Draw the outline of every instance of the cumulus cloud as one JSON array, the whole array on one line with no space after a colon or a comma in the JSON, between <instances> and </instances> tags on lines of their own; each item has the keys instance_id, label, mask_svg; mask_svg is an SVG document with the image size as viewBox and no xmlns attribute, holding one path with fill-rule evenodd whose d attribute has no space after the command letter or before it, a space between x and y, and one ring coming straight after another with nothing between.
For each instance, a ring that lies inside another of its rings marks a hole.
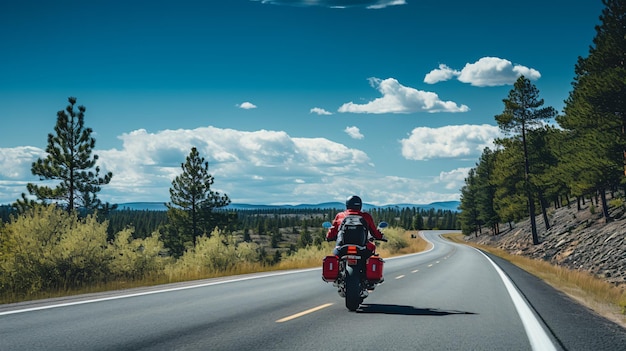
<instances>
[{"instance_id":1,"label":"cumulus cloud","mask_svg":"<svg viewBox=\"0 0 626 351\"><path fill-rule=\"evenodd\" d=\"M450 158L479 157L485 147L489 147L493 148L493 141L495 138L502 137L499 127L485 124L483 125L454 125L437 128L420 127L413 129L408 138L400 140L403 157L410 160L426 160L438 158Z\"/></svg>"},{"instance_id":2,"label":"cumulus cloud","mask_svg":"<svg viewBox=\"0 0 626 351\"><path fill-rule=\"evenodd\" d=\"M464 83L467 83L477 87L511 85L522 75L531 80L538 80L541 76L540 72L535 69L526 67L521 65L515 65L510 61L505 59L494 57L484 57L473 63L467 63L462 70L455 70L444 64L440 64L438 69L434 69L425 76L424 83L433 84L455 78Z\"/></svg>"},{"instance_id":3,"label":"cumulus cloud","mask_svg":"<svg viewBox=\"0 0 626 351\"><path fill-rule=\"evenodd\" d=\"M31 164L39 158L44 158L46 154L44 150L36 147L24 146L26 147L0 148L0 205L5 204L9 204L20 198L22 193L27 193L26 187L27 183L36 181L39 179L31 174Z\"/></svg>"},{"instance_id":4,"label":"cumulus cloud","mask_svg":"<svg viewBox=\"0 0 626 351\"><path fill-rule=\"evenodd\" d=\"M347 126L344 131L352 138L355 139L363 139L364 137L365 136L361 133L359 128L355 126Z\"/></svg>"},{"instance_id":5,"label":"cumulus cloud","mask_svg":"<svg viewBox=\"0 0 626 351\"><path fill-rule=\"evenodd\" d=\"M417 90L413 88L404 86L393 78L388 78L383 80L378 78L369 78L371 86L379 91L383 96L364 104L356 104L353 102L343 104L338 110L339 112L366 113L378 114L387 113L444 112L466 112L470 109L465 105L458 105L454 102L450 101L442 101L436 93Z\"/></svg>"},{"instance_id":6,"label":"cumulus cloud","mask_svg":"<svg viewBox=\"0 0 626 351\"><path fill-rule=\"evenodd\" d=\"M315 113L319 115L332 115L332 113L322 108L315 107L310 110L310 113Z\"/></svg>"},{"instance_id":7,"label":"cumulus cloud","mask_svg":"<svg viewBox=\"0 0 626 351\"><path fill-rule=\"evenodd\" d=\"M430 84L434 84L441 81L446 81L454 78L459 76L461 72L456 70L451 69L451 68L444 64L440 64L438 69L433 70L426 75L423 82Z\"/></svg>"},{"instance_id":8,"label":"cumulus cloud","mask_svg":"<svg viewBox=\"0 0 626 351\"><path fill-rule=\"evenodd\" d=\"M437 182L444 184L445 189L453 190L457 190L461 188L465 183L465 179L468 175L471 168L467 167L468 168L458 168L451 171L441 171Z\"/></svg>"},{"instance_id":9,"label":"cumulus cloud","mask_svg":"<svg viewBox=\"0 0 626 351\"><path fill-rule=\"evenodd\" d=\"M153 134L142 129L121 135L123 150L99 150L100 163L105 170L113 172L114 176L110 184L103 188L103 192L109 191L142 201L142 198L153 197L157 194L164 199L169 199L168 190L174 177L181 173L180 165L194 146L209 163L210 173L215 177L217 190L228 194L239 202L266 203L278 202L283 194L293 194L293 186L307 186L314 184L319 187L324 178L364 172L372 169L369 158L362 150L352 149L324 138L295 138L282 131L257 130L252 132L210 127L192 129L164 130Z\"/></svg>"},{"instance_id":10,"label":"cumulus cloud","mask_svg":"<svg viewBox=\"0 0 626 351\"><path fill-rule=\"evenodd\" d=\"M44 158L46 154L45 151L36 147L25 146L27 147L4 148L0 148L0 177L8 179L22 179L31 175L31 166L34 161L39 158Z\"/></svg>"},{"instance_id":11,"label":"cumulus cloud","mask_svg":"<svg viewBox=\"0 0 626 351\"><path fill-rule=\"evenodd\" d=\"M243 102L243 103L236 105L238 107L242 109L253 109L257 108L257 106L249 102Z\"/></svg>"},{"instance_id":12,"label":"cumulus cloud","mask_svg":"<svg viewBox=\"0 0 626 351\"><path fill-rule=\"evenodd\" d=\"M316 6L334 8L363 7L370 9L382 9L389 6L402 5L406 5L406 0L251 0L254 1L259 1L264 4L266 4L300 6Z\"/></svg>"},{"instance_id":13,"label":"cumulus cloud","mask_svg":"<svg viewBox=\"0 0 626 351\"><path fill-rule=\"evenodd\" d=\"M456 170L417 179L380 174L366 153L325 138L304 138L291 136L285 132L268 130L246 131L217 128L209 126L195 129L164 130L155 132L139 129L120 135L121 147L94 151L99 156L98 163L102 171L113 172L112 182L103 187L99 197L104 201L115 203L150 201L169 201L169 189L174 178L182 172L181 166L192 147L196 147L203 158L209 162L209 172L216 178L212 190L228 194L236 203L295 204L345 200L346 194L357 193L370 203L381 205L393 203L408 203L423 204L435 201L458 200L459 192L453 186ZM0 204L13 203L26 189L27 182L40 182L30 173L31 163L46 156L44 149L28 147L0 148ZM359 135L358 127L345 129Z\"/></svg>"}]
</instances>

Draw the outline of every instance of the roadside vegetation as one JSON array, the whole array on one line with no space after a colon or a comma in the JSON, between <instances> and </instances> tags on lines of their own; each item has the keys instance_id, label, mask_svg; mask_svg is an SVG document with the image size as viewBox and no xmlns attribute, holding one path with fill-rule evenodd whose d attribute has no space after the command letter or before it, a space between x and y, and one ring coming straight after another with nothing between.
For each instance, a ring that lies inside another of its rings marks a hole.
<instances>
[{"instance_id":1,"label":"roadside vegetation","mask_svg":"<svg viewBox=\"0 0 626 351\"><path fill-rule=\"evenodd\" d=\"M243 241L243 236L228 234L216 229L209 235L202 235L197 238L195 245L187 250L179 257L170 256L157 231L144 238L134 238L130 227L117 232L112 240L107 239L107 221L99 222L96 215L79 216L76 212L68 212L56 206L48 205L37 205L0 227L0 304L43 298L177 282L273 270L320 267L323 257L332 252L332 243L323 241L324 230L320 226L313 235L314 239L304 246L285 251L274 250L280 259L273 263L275 255L268 255L265 247L251 241ZM397 228L388 228L385 232L390 242L378 244L379 253L384 257L423 250L426 243L412 232ZM288 245L298 245L296 240Z\"/></svg>"}]
</instances>

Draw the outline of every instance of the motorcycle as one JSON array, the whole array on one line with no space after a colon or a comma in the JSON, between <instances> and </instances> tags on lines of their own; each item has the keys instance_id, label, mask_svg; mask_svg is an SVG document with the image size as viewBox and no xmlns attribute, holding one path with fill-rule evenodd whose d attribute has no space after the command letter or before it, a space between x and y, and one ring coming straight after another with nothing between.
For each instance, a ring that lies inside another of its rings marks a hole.
<instances>
[{"instance_id":1,"label":"motorcycle","mask_svg":"<svg viewBox=\"0 0 626 351\"><path fill-rule=\"evenodd\" d=\"M326 282L332 282L334 286L338 288L338 292L341 297L345 298L345 305L348 310L355 311L374 288L383 282L383 266L384 260L376 254L372 255L365 245L366 240L372 241L376 240L387 241L387 239L376 239L370 235L366 238L353 238L349 240L345 240L338 248L338 254L326 256L323 261L322 279ZM385 222L380 222L378 226L379 231L385 228L389 225ZM327 229L333 225L329 222L324 222L323 227Z\"/></svg>"}]
</instances>

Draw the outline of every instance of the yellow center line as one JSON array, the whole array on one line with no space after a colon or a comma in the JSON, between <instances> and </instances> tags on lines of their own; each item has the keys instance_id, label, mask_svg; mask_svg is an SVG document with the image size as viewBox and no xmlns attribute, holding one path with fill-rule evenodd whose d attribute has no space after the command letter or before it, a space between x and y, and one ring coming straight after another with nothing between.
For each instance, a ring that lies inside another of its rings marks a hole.
<instances>
[{"instance_id":1,"label":"yellow center line","mask_svg":"<svg viewBox=\"0 0 626 351\"><path fill-rule=\"evenodd\" d=\"M289 316L283 318L276 321L276 323L280 323L289 321L300 317L314 312L330 306L334 304L332 303L326 303L328 304L321 305L302 312Z\"/></svg>"}]
</instances>

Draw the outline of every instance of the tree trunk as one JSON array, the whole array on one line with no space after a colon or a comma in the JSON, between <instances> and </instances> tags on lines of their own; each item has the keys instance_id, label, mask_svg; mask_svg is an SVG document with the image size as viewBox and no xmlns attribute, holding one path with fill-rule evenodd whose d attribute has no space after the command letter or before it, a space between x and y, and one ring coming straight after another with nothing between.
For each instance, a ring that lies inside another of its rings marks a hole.
<instances>
[{"instance_id":1,"label":"tree trunk","mask_svg":"<svg viewBox=\"0 0 626 351\"><path fill-rule=\"evenodd\" d=\"M539 195L539 199L541 206L543 218L546 230L548 230L550 229L550 225L549 220L547 214L547 202L544 197L542 192L540 190Z\"/></svg>"},{"instance_id":2,"label":"tree trunk","mask_svg":"<svg viewBox=\"0 0 626 351\"><path fill-rule=\"evenodd\" d=\"M609 223L612 220L609 215L607 202L606 193L604 190L600 190L600 195L602 203L602 209L603 215L605 219L605 223Z\"/></svg>"},{"instance_id":3,"label":"tree trunk","mask_svg":"<svg viewBox=\"0 0 626 351\"><path fill-rule=\"evenodd\" d=\"M528 155L528 150L526 140L526 136L525 127L522 123L522 139L524 155L525 175L525 183L528 199L529 212L530 218L532 237L533 244L535 245L539 244L536 226L535 215L535 205L533 197L533 193L531 188L530 175L530 165Z\"/></svg>"}]
</instances>

